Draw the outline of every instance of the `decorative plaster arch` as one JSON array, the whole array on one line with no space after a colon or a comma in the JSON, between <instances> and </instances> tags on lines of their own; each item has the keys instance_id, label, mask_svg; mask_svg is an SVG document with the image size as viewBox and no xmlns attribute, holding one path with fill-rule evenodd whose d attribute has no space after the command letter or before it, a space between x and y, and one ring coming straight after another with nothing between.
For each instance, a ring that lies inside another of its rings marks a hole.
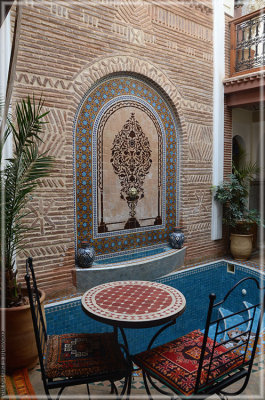
<instances>
[{"instance_id":1,"label":"decorative plaster arch","mask_svg":"<svg viewBox=\"0 0 265 400\"><path fill-rule=\"evenodd\" d=\"M168 78L168 76L152 63L146 59L130 55L115 54L110 56L103 56L98 58L87 65L73 77L73 87L74 97L73 112L76 113L76 107L81 101L84 95L90 88L90 87L100 79L110 74L118 72L131 72L142 75L150 79L161 89L165 92L168 97L169 102L175 107L177 119L179 120L181 131L185 125L185 121L181 105L183 100L181 95L175 84Z\"/></svg>"}]
</instances>

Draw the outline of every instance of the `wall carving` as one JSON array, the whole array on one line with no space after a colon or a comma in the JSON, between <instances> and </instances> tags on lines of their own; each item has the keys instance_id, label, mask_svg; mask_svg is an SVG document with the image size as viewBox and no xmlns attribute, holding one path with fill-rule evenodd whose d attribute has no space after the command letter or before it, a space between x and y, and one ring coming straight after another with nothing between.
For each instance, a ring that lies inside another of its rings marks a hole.
<instances>
[{"instance_id":1,"label":"wall carving","mask_svg":"<svg viewBox=\"0 0 265 400\"><path fill-rule=\"evenodd\" d=\"M211 173L207 174L202 174L202 171L201 174L196 174L187 175L189 174L184 175L182 179L183 179L184 182L194 184L204 184L211 185L212 181L212 177Z\"/></svg>"},{"instance_id":2,"label":"wall carving","mask_svg":"<svg viewBox=\"0 0 265 400\"><path fill-rule=\"evenodd\" d=\"M203 218L202 212L208 212L208 206L206 202L205 193L204 191L197 191L195 194L195 199L196 197L197 204L192 211L192 215L198 216L198 217L201 221ZM203 217L208 219L208 215L207 215Z\"/></svg>"},{"instance_id":3,"label":"wall carving","mask_svg":"<svg viewBox=\"0 0 265 400\"><path fill-rule=\"evenodd\" d=\"M116 7L117 11L116 12L115 19L119 20L131 25L139 27L144 30L152 31L153 27L152 25L150 7L147 3L131 0L116 3Z\"/></svg>"},{"instance_id":4,"label":"wall carving","mask_svg":"<svg viewBox=\"0 0 265 400\"><path fill-rule=\"evenodd\" d=\"M37 86L45 88L55 88L59 90L71 92L76 94L77 101L80 101L83 95L90 87L94 83L101 78L109 74L122 71L129 71L145 75L162 87L175 105L178 111L178 115L183 129L185 125L184 115L182 110L187 109L211 113L213 110L212 106L196 101L188 100L182 97L180 90L177 85L173 82L159 69L151 63L143 58L139 58L129 55L122 55L118 54L110 57L101 57L90 64L84 67L84 69L75 76L72 81L50 77L50 78L40 75L25 73L18 73L16 78L19 83L23 85L28 85Z\"/></svg>"},{"instance_id":5,"label":"wall carving","mask_svg":"<svg viewBox=\"0 0 265 400\"><path fill-rule=\"evenodd\" d=\"M87 26L92 27L97 29L99 24L99 18L89 14L85 11L83 11L83 21Z\"/></svg>"},{"instance_id":6,"label":"wall carving","mask_svg":"<svg viewBox=\"0 0 265 400\"><path fill-rule=\"evenodd\" d=\"M63 5L55 4L51 4L51 13L53 14L57 17L68 19L68 10L67 8L62 6Z\"/></svg>"},{"instance_id":7,"label":"wall carving","mask_svg":"<svg viewBox=\"0 0 265 400\"><path fill-rule=\"evenodd\" d=\"M77 93L80 101L85 91L89 90L92 84L101 78L109 74L122 71L129 71L144 75L152 80L163 89L170 98L177 108L179 113L183 99L178 90L176 83L172 82L165 73L162 72L159 68L143 57L141 58L130 55L115 54L109 57L101 57L90 64L84 67L84 69L73 78L74 85L74 89ZM182 118L180 114L178 118Z\"/></svg>"},{"instance_id":8,"label":"wall carving","mask_svg":"<svg viewBox=\"0 0 265 400\"><path fill-rule=\"evenodd\" d=\"M133 44L141 46L145 46L147 44L155 44L156 42L156 36L152 34L144 32L142 29L139 29L129 25L124 25L116 22L111 25L111 32L116 34L120 36L124 39Z\"/></svg>"},{"instance_id":9,"label":"wall carving","mask_svg":"<svg viewBox=\"0 0 265 400\"><path fill-rule=\"evenodd\" d=\"M28 207L31 213L32 213L31 217L33 221L32 222L31 226L33 227L37 227L38 225L41 234L44 235L46 231L47 226L51 227L53 229L55 228L55 224L52 219L52 213L51 211L55 209L54 205L54 201L50 200L42 199L40 199L35 207L33 203L28 205Z\"/></svg>"},{"instance_id":10,"label":"wall carving","mask_svg":"<svg viewBox=\"0 0 265 400\"><path fill-rule=\"evenodd\" d=\"M191 234L199 232L205 232L209 231L211 227L211 223L209 222L205 222L203 223L195 223L191 225L188 225L187 228L188 232Z\"/></svg>"},{"instance_id":11,"label":"wall carving","mask_svg":"<svg viewBox=\"0 0 265 400\"><path fill-rule=\"evenodd\" d=\"M212 29L210 29L201 24L196 23L191 20L171 11L165 9L156 5L152 7L152 21L157 24L164 26L171 30L175 30L184 34L193 36L201 40L208 42L212 42Z\"/></svg>"},{"instance_id":12,"label":"wall carving","mask_svg":"<svg viewBox=\"0 0 265 400\"><path fill-rule=\"evenodd\" d=\"M204 126L197 124L188 124L188 128L189 136L188 140L189 144L188 151L188 158L192 160L199 160L210 161L212 158L212 128Z\"/></svg>"}]
</instances>

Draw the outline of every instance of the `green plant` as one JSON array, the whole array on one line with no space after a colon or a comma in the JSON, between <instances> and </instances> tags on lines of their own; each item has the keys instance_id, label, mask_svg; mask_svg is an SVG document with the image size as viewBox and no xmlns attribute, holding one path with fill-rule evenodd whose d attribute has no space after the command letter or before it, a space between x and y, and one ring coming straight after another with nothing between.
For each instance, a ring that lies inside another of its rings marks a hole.
<instances>
[{"instance_id":1,"label":"green plant","mask_svg":"<svg viewBox=\"0 0 265 400\"><path fill-rule=\"evenodd\" d=\"M223 223L231 227L236 228L241 232L244 231L246 232L249 228L251 223L255 223L260 224L260 217L258 211L253 209L249 210L247 206L248 188L235 174L228 175L228 179L221 184L213 188L215 192L214 199L221 203L223 206Z\"/></svg>"},{"instance_id":2,"label":"green plant","mask_svg":"<svg viewBox=\"0 0 265 400\"><path fill-rule=\"evenodd\" d=\"M261 223L258 211L254 209L249 210L248 205L248 200L250 183L255 179L255 175L259 173L259 169L255 163L247 162L247 155L244 149L239 145L236 156L233 157L232 172L224 182L213 188L215 193L213 198L223 205L223 223L233 229L234 233L245 233L249 231L253 223L260 225Z\"/></svg>"},{"instance_id":3,"label":"green plant","mask_svg":"<svg viewBox=\"0 0 265 400\"><path fill-rule=\"evenodd\" d=\"M249 192L249 185L255 178L256 174L258 174L260 170L256 163L253 163L249 161L246 161L247 157L247 154L245 150L239 145L237 150L237 154L233 157L232 168L232 172L235 176L239 182L246 190L246 197L248 196Z\"/></svg>"},{"instance_id":4,"label":"green plant","mask_svg":"<svg viewBox=\"0 0 265 400\"><path fill-rule=\"evenodd\" d=\"M5 266L5 286L6 308L23 304L23 300L20 289L16 277L17 272L14 270L15 264L15 256L24 249L25 244L24 239L24 233L33 228L26 225L25 221L25 217L31 213L25 209L32 193L39 184L39 179L48 176L54 163L53 157L39 151L39 145L42 141L41 134L45 123L44 118L49 112L42 113L43 102L41 99L38 104L35 104L34 96L32 100L28 95L27 99L17 103L13 123L8 117L6 128L0 145L1 159L1 195L0 199L1 205L1 223L4 233L1 243L1 257L2 261ZM12 133L13 141L13 154L11 158L4 160L3 148L7 138Z\"/></svg>"}]
</instances>

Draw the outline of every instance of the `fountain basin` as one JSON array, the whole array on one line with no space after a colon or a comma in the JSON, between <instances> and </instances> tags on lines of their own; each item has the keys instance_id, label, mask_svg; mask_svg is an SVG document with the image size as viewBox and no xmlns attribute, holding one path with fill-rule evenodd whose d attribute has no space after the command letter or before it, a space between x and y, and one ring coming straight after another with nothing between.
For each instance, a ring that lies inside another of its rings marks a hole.
<instances>
[{"instance_id":1,"label":"fountain basin","mask_svg":"<svg viewBox=\"0 0 265 400\"><path fill-rule=\"evenodd\" d=\"M173 249L167 245L149 249L148 248L140 249L124 254L120 253L101 257L96 259L92 267L88 268L76 268L75 272L77 289L83 291L100 284L112 281L121 280L153 280L159 278L172 272L184 265L184 260L186 249L185 247L179 250Z\"/></svg>"}]
</instances>

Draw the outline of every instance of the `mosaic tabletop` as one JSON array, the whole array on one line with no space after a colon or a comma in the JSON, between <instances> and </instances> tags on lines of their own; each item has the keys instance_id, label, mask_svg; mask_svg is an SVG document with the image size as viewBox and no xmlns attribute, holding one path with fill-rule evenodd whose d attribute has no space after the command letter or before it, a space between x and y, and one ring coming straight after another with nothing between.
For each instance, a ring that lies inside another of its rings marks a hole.
<instances>
[{"instance_id":1,"label":"mosaic tabletop","mask_svg":"<svg viewBox=\"0 0 265 400\"><path fill-rule=\"evenodd\" d=\"M186 303L184 295L176 289L161 283L146 281L116 281L99 285L88 290L82 297L82 307L91 317L109 324L124 327L149 327L159 325L174 319L180 315L185 311Z\"/></svg>"}]
</instances>

